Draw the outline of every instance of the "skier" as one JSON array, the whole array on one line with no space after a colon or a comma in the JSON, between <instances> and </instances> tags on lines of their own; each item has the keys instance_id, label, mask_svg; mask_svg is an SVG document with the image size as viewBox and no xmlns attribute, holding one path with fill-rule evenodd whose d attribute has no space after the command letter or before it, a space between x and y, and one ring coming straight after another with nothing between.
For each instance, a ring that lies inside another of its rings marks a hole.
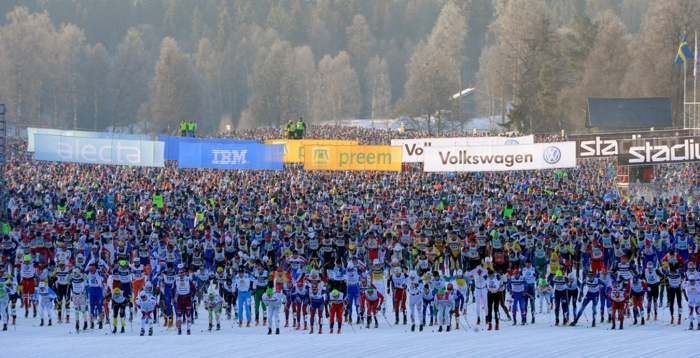
<instances>
[{"instance_id":1,"label":"skier","mask_svg":"<svg viewBox=\"0 0 700 358\"><path fill-rule=\"evenodd\" d=\"M151 295L144 291L140 291L138 303L138 307L141 311L142 315L141 322L141 327L140 336L144 336L145 332L145 327L147 323L149 327L149 331L148 335L152 337L153 331L153 319L152 315L154 311L157 306L157 302L155 298Z\"/></svg>"},{"instance_id":2,"label":"skier","mask_svg":"<svg viewBox=\"0 0 700 358\"><path fill-rule=\"evenodd\" d=\"M393 295L395 318L395 324L398 325L399 323L399 312L402 311L404 316L404 324L408 323L407 322L406 311L406 287L407 275L403 273L401 267L394 267L394 274L390 276L389 281L389 289L392 290L393 288Z\"/></svg>"},{"instance_id":3,"label":"skier","mask_svg":"<svg viewBox=\"0 0 700 358\"><path fill-rule=\"evenodd\" d=\"M88 288L88 296L90 300L90 329L95 329L95 317L97 317L99 329L102 329L102 303L103 299L102 290L102 283L104 279L98 270L97 271L95 266L90 266L90 270L87 276Z\"/></svg>"},{"instance_id":4,"label":"skier","mask_svg":"<svg viewBox=\"0 0 700 358\"><path fill-rule=\"evenodd\" d=\"M434 303L438 313L437 314L438 323L439 327L438 332L443 332L443 325L445 325L448 333L451 327L450 316L453 312L454 306L454 298L447 292L445 288L441 288L435 297L435 301Z\"/></svg>"},{"instance_id":5,"label":"skier","mask_svg":"<svg viewBox=\"0 0 700 358\"><path fill-rule=\"evenodd\" d=\"M124 333L126 324L125 319L126 314L125 313L126 308L132 298L127 294L122 292L121 288L118 287L113 290L111 295L104 299L111 299L112 303L113 326L112 333L116 335L117 329L117 317L119 316L121 319L121 329L120 333Z\"/></svg>"},{"instance_id":6,"label":"skier","mask_svg":"<svg viewBox=\"0 0 700 358\"><path fill-rule=\"evenodd\" d=\"M8 307L10 299L9 300L9 295L7 285L8 287L8 282L12 282L10 280L4 281L0 276L0 316L3 321L3 331L7 331L8 325Z\"/></svg>"},{"instance_id":7,"label":"skier","mask_svg":"<svg viewBox=\"0 0 700 358\"><path fill-rule=\"evenodd\" d=\"M258 261L258 262L252 273L256 280L256 284L254 294L254 302L255 324L257 327L259 324L260 310L260 306L262 306L263 326L267 324L267 309L266 305L262 302L262 298L266 293L266 289L270 283L270 275L268 271L264 269L262 262Z\"/></svg>"},{"instance_id":8,"label":"skier","mask_svg":"<svg viewBox=\"0 0 700 358\"><path fill-rule=\"evenodd\" d=\"M316 314L318 315L318 323L319 327L318 334L322 334L322 325L323 315L324 309L326 305L326 292L319 288L319 283L314 283L311 285L311 289L309 293L310 305L310 319L311 329L309 333L312 334L314 333L314 322Z\"/></svg>"},{"instance_id":9,"label":"skier","mask_svg":"<svg viewBox=\"0 0 700 358\"><path fill-rule=\"evenodd\" d=\"M561 308L563 310L564 324L565 326L567 323L568 312L567 293L567 279L565 279L561 270L557 270L555 276L550 279L550 286L552 286L554 290L554 300L555 322L555 326L558 326L560 321L559 316L559 312Z\"/></svg>"},{"instance_id":10,"label":"skier","mask_svg":"<svg viewBox=\"0 0 700 358\"><path fill-rule=\"evenodd\" d=\"M304 330L308 330L308 325L306 319L306 312L309 300L309 293L302 280L298 280L295 289L293 290L291 295L292 301L292 308L294 316L293 318L294 324L294 329L299 331L301 321L303 317L304 323Z\"/></svg>"},{"instance_id":11,"label":"skier","mask_svg":"<svg viewBox=\"0 0 700 358\"><path fill-rule=\"evenodd\" d=\"M238 302L237 300L238 307L239 327L242 327L243 321L243 311L245 308L247 322L245 327L250 327L251 321L251 315L250 304L251 292L255 286L255 281L250 276L245 274L244 268L238 268L238 276L235 277L233 283L238 296Z\"/></svg>"},{"instance_id":12,"label":"skier","mask_svg":"<svg viewBox=\"0 0 700 358\"><path fill-rule=\"evenodd\" d=\"M59 261L58 265L50 276L56 280L54 288L56 289L57 299L56 305L57 307L57 322L62 324L63 306L65 302L65 311L66 323L70 323L70 311L69 288L68 277L72 271L68 268L67 268L64 261Z\"/></svg>"},{"instance_id":13,"label":"skier","mask_svg":"<svg viewBox=\"0 0 700 358\"><path fill-rule=\"evenodd\" d=\"M30 255L25 255L20 266L19 272L21 279L21 283L23 298L23 304L25 308L25 318L27 318L29 313L29 306L31 305L33 309L33 317L37 316L36 302L32 302L31 300L34 296L37 271Z\"/></svg>"},{"instance_id":14,"label":"skier","mask_svg":"<svg viewBox=\"0 0 700 358\"><path fill-rule=\"evenodd\" d=\"M343 293L337 290L333 290L330 294L328 304L330 307L330 334L333 334L334 329L334 325L337 319L338 325L338 329L337 333L340 334L342 326L342 320L344 308L347 303Z\"/></svg>"},{"instance_id":15,"label":"skier","mask_svg":"<svg viewBox=\"0 0 700 358\"><path fill-rule=\"evenodd\" d=\"M280 329L280 325L279 312L282 307L286 298L280 292L275 292L272 288L268 288L265 295L263 297L263 303L267 306L268 310L269 318L267 325L268 325L268 335L270 335L272 331L273 320L276 327L275 333L279 335Z\"/></svg>"},{"instance_id":16,"label":"skier","mask_svg":"<svg viewBox=\"0 0 700 358\"><path fill-rule=\"evenodd\" d=\"M674 323L674 301L678 306L678 324L682 323L681 322L682 310L682 299L681 295L683 279L681 274L677 272L676 266L670 266L669 271L666 275L666 278L668 282L667 299L670 308L671 320L670 324L673 325Z\"/></svg>"},{"instance_id":17,"label":"skier","mask_svg":"<svg viewBox=\"0 0 700 358\"><path fill-rule=\"evenodd\" d=\"M352 262L348 262L345 272L346 290L346 295L348 302L346 313L346 317L351 325L353 321L352 319L353 307L354 305L357 316L357 320L356 324L359 324L361 319L360 310L360 289L359 284L360 278L360 274L358 270Z\"/></svg>"},{"instance_id":18,"label":"skier","mask_svg":"<svg viewBox=\"0 0 700 358\"><path fill-rule=\"evenodd\" d=\"M539 314L543 314L543 309L542 307L543 303L546 304L546 313L549 313L552 301L551 300L551 286L548 285L546 280L544 278L540 280L538 288L537 297L539 300Z\"/></svg>"},{"instance_id":19,"label":"skier","mask_svg":"<svg viewBox=\"0 0 700 358\"><path fill-rule=\"evenodd\" d=\"M639 276L635 275L632 279L627 285L625 290L631 295L633 308L634 322L633 324L636 325L638 320L637 317L641 315L641 325L645 325L645 320L643 314L643 303L645 294L649 291L648 285L642 280L640 280Z\"/></svg>"},{"instance_id":20,"label":"skier","mask_svg":"<svg viewBox=\"0 0 700 358\"><path fill-rule=\"evenodd\" d=\"M616 318L619 318L620 324L619 329L622 330L624 321L624 314L629 297L628 292L622 289L620 283L614 283L612 289L609 294L609 298L612 303L612 309L611 313L612 321L612 330L616 329L616 323L615 325Z\"/></svg>"},{"instance_id":21,"label":"skier","mask_svg":"<svg viewBox=\"0 0 700 358\"><path fill-rule=\"evenodd\" d=\"M415 331L415 313L417 309L419 319L422 315L422 307L423 305L421 297L424 285L423 280L418 277L416 271L413 270L409 272L408 278L406 281L406 289L408 297L409 308L412 322L411 331Z\"/></svg>"},{"instance_id":22,"label":"skier","mask_svg":"<svg viewBox=\"0 0 700 358\"><path fill-rule=\"evenodd\" d=\"M453 307L450 311L450 315L449 319L450 323L451 321L453 313L458 320L460 316L459 308L465 300L465 298L460 291L454 289L454 285L451 283L446 284L446 293L449 294L453 303ZM459 329L459 320L456 324L456 329ZM448 327L448 332L451 325L451 323Z\"/></svg>"},{"instance_id":23,"label":"skier","mask_svg":"<svg viewBox=\"0 0 700 358\"><path fill-rule=\"evenodd\" d=\"M528 306L530 307L531 315L531 323L534 324L535 322L535 292L537 281L536 270L528 259L525 263L525 267L521 270L521 274L524 278L526 283L525 298L525 311L526 315Z\"/></svg>"},{"instance_id":24,"label":"skier","mask_svg":"<svg viewBox=\"0 0 700 358\"><path fill-rule=\"evenodd\" d=\"M564 324L569 321L569 314L572 313L575 315L577 311L577 302L580 298L579 293L579 285L577 277L575 272L570 272L568 275L568 280L566 284L566 290L568 303L572 304L573 310L567 310L565 322Z\"/></svg>"},{"instance_id":25,"label":"skier","mask_svg":"<svg viewBox=\"0 0 700 358\"><path fill-rule=\"evenodd\" d=\"M612 290L613 285L616 281L613 275L609 273L606 266L602 266L600 271L597 276L603 285L601 288L599 297L600 305L600 310L601 318L600 323L604 323L605 311L606 307L608 311L608 323L611 323L612 314L611 310L612 304L611 300L609 299L609 295Z\"/></svg>"},{"instance_id":26,"label":"skier","mask_svg":"<svg viewBox=\"0 0 700 358\"><path fill-rule=\"evenodd\" d=\"M594 328L596 324L596 308L598 301L599 293L603 285L599 278L596 278L594 271L589 271L586 279L583 283L583 287L586 287L587 292L584 299L582 304L578 312L574 312L574 318L570 325L575 326L583 313L588 304L592 302L592 319L591 324ZM581 297L577 298L580 302Z\"/></svg>"},{"instance_id":27,"label":"skier","mask_svg":"<svg viewBox=\"0 0 700 358\"><path fill-rule=\"evenodd\" d=\"M488 277L485 282L486 288L488 290L487 303L487 308L488 306L486 321L488 324L488 330L492 330L492 321L495 321L495 330L499 330L499 306L502 295L500 291L502 284L501 278L497 277L492 269L489 269L487 273Z\"/></svg>"},{"instance_id":28,"label":"skier","mask_svg":"<svg viewBox=\"0 0 700 358\"><path fill-rule=\"evenodd\" d=\"M657 321L657 310L659 303L658 301L659 297L659 286L661 279L663 275L659 270L654 270L654 262L648 262L646 270L644 272L644 279L649 287L649 291L647 293L647 321L650 320L651 310L653 304L654 316L654 320Z\"/></svg>"},{"instance_id":29,"label":"skier","mask_svg":"<svg viewBox=\"0 0 700 358\"><path fill-rule=\"evenodd\" d=\"M44 326L44 322L45 312L48 312L48 326L52 325L53 300L57 297L53 290L47 287L46 283L42 281L38 284L39 288L35 291L33 300L40 303L40 309L41 321L40 326Z\"/></svg>"},{"instance_id":30,"label":"skier","mask_svg":"<svg viewBox=\"0 0 700 358\"><path fill-rule=\"evenodd\" d=\"M688 303L689 313L688 319L690 323L689 326L689 330L693 330L694 315L700 313L700 284L695 280L697 280L696 276L690 276L687 281L683 282L683 293L685 298ZM697 329L700 330L700 322Z\"/></svg>"},{"instance_id":31,"label":"skier","mask_svg":"<svg viewBox=\"0 0 700 358\"><path fill-rule=\"evenodd\" d=\"M209 323L208 330L211 331L213 327L213 321L215 317L216 323L216 331L220 330L220 318L223 304L223 300L219 294L214 290L210 290L208 294L204 297L203 302L205 308L208 314L208 321Z\"/></svg>"},{"instance_id":32,"label":"skier","mask_svg":"<svg viewBox=\"0 0 700 358\"><path fill-rule=\"evenodd\" d=\"M176 311L178 335L182 335L182 319L186 320L187 324L187 334L190 335L190 327L193 322L192 319L192 297L196 295L196 288L193 281L186 275L186 271L184 269L180 269L178 273L180 275L174 280L171 294L176 300Z\"/></svg>"},{"instance_id":33,"label":"skier","mask_svg":"<svg viewBox=\"0 0 700 358\"><path fill-rule=\"evenodd\" d=\"M525 305L525 296L524 298L527 283L520 273L519 269L515 268L513 271L513 276L509 280L507 284L507 288L513 299L512 310L513 325L517 325L517 311L519 306L521 316L521 324L525 326L527 319L526 315L527 309Z\"/></svg>"},{"instance_id":34,"label":"skier","mask_svg":"<svg viewBox=\"0 0 700 358\"><path fill-rule=\"evenodd\" d=\"M384 296L372 286L369 286L366 291L365 297L367 320L366 328L369 328L371 322L374 318L374 328L378 328L378 321L376 316L378 307L381 306L384 300ZM420 314L420 307L419 309L419 316ZM413 313L412 318L413 320Z\"/></svg>"},{"instance_id":35,"label":"skier","mask_svg":"<svg viewBox=\"0 0 700 358\"><path fill-rule=\"evenodd\" d=\"M70 282L71 299L75 316L76 326L76 331L80 331L80 324L79 324L81 312L83 316L83 330L87 329L88 322L89 318L88 313L88 304L86 296L88 281L88 277L83 273L81 269L76 267L68 279L69 284Z\"/></svg>"},{"instance_id":36,"label":"skier","mask_svg":"<svg viewBox=\"0 0 700 358\"><path fill-rule=\"evenodd\" d=\"M472 277L474 284L474 291L476 308L477 322L478 326L481 322L482 312L485 314L487 310L487 291L486 282L488 278L487 272L479 265L468 273L468 277Z\"/></svg>"}]
</instances>

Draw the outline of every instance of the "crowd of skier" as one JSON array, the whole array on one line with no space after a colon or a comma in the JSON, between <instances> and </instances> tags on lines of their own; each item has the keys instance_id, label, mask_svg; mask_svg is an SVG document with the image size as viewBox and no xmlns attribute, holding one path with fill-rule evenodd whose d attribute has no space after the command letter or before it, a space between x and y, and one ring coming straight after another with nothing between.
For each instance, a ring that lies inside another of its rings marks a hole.
<instances>
[{"instance_id":1,"label":"crowd of skier","mask_svg":"<svg viewBox=\"0 0 700 358\"><path fill-rule=\"evenodd\" d=\"M312 172L291 164L279 172L180 170L170 163L164 168L115 167L33 161L23 150L25 142L16 141L7 176L10 217L0 241L0 311L4 330L38 322L40 326L69 325L74 333L103 329L124 334L128 323L140 322L140 335L152 335L154 325L189 335L195 322L209 330L220 330L224 319L243 329L260 326L277 335L283 327L317 334L338 333L345 327L369 329L406 325L419 332L432 325L440 332L473 328L500 330L499 323L577 325L583 317L592 327L605 323L612 329L623 329L626 318L639 326L653 321L692 328L700 311L700 274L697 270L699 236L696 164L660 166L655 182L661 190L648 197L624 197L615 190L615 164L605 160L583 160L576 169L556 171L444 174L425 174L415 165L402 172ZM364 139L364 143L385 144L399 133L387 131L328 128L310 125L308 131L310 137L332 132L335 139ZM276 132L276 128L240 133L240 137L264 139ZM538 136L539 141L556 138Z\"/></svg>"}]
</instances>

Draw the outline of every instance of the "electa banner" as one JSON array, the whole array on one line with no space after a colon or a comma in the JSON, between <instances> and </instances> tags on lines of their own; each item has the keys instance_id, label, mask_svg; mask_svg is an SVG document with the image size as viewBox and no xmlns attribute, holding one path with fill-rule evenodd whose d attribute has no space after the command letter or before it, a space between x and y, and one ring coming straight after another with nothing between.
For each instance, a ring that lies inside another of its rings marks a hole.
<instances>
[{"instance_id":1,"label":"electa banner","mask_svg":"<svg viewBox=\"0 0 700 358\"><path fill-rule=\"evenodd\" d=\"M402 167L402 152L401 147L387 146L334 146L308 145L304 147L304 170L345 170L368 171L401 171Z\"/></svg>"},{"instance_id":2,"label":"electa banner","mask_svg":"<svg viewBox=\"0 0 700 358\"><path fill-rule=\"evenodd\" d=\"M160 167L164 167L164 142L91 138L55 136L55 135L35 134L35 149L34 160L65 162L95 164L114 165Z\"/></svg>"},{"instance_id":3,"label":"electa banner","mask_svg":"<svg viewBox=\"0 0 700 358\"><path fill-rule=\"evenodd\" d=\"M700 161L700 137L686 136L684 137L654 138L631 140L625 140L620 142L620 153L618 156L618 165L623 166L629 166L670 163L675 163L696 162Z\"/></svg>"},{"instance_id":4,"label":"electa banner","mask_svg":"<svg viewBox=\"0 0 700 358\"><path fill-rule=\"evenodd\" d=\"M576 142L577 158L590 158L613 157L618 155L619 151L619 141L644 138L656 138L671 137L690 136L689 129L678 129L676 130L635 131L633 132L604 133L592 134L572 134L568 135L569 140Z\"/></svg>"},{"instance_id":5,"label":"electa banner","mask_svg":"<svg viewBox=\"0 0 700 358\"><path fill-rule=\"evenodd\" d=\"M270 140L265 140L265 144L284 144L284 163L304 163L304 146L347 146L358 145L358 142L353 140L299 140L277 139Z\"/></svg>"},{"instance_id":6,"label":"electa banner","mask_svg":"<svg viewBox=\"0 0 700 358\"><path fill-rule=\"evenodd\" d=\"M207 141L195 142L190 142L184 141L179 143L179 149L178 168L201 168L231 170L283 170L283 155L284 147L280 145L252 144L240 144L238 145L215 143Z\"/></svg>"},{"instance_id":7,"label":"electa banner","mask_svg":"<svg viewBox=\"0 0 700 358\"><path fill-rule=\"evenodd\" d=\"M475 172L498 171L537 170L543 169L570 168L576 167L575 142L560 142L558 143L549 143L527 144L515 146L509 145L498 146L458 147L426 147L424 154L424 172Z\"/></svg>"},{"instance_id":8,"label":"electa banner","mask_svg":"<svg viewBox=\"0 0 700 358\"><path fill-rule=\"evenodd\" d=\"M27 148L27 152L34 152L36 142L34 136L36 134L43 134L60 136L85 138L106 139L132 140L143 141L151 141L151 135L128 134L107 132L74 131L70 130L64 130L28 127L27 132L28 143Z\"/></svg>"},{"instance_id":9,"label":"electa banner","mask_svg":"<svg viewBox=\"0 0 700 358\"><path fill-rule=\"evenodd\" d=\"M419 163L424 161L424 150L428 147L463 147L480 146L534 144L534 135L529 135L520 137L502 137L498 136L490 137L471 137L449 138L434 138L412 139L395 139L391 141L391 146L401 146L403 151L403 162L408 163Z\"/></svg>"},{"instance_id":10,"label":"electa banner","mask_svg":"<svg viewBox=\"0 0 700 358\"><path fill-rule=\"evenodd\" d=\"M240 145L257 144L258 140L244 140L220 138L195 138L189 137L167 136L158 136L158 140L165 143L165 160L178 160L179 158L180 142L197 143L204 143L228 145Z\"/></svg>"}]
</instances>

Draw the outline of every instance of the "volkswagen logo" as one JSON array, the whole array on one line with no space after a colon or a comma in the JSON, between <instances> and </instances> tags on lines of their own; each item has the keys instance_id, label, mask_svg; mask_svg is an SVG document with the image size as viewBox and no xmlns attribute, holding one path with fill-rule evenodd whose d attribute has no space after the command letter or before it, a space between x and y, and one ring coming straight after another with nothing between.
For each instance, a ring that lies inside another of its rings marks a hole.
<instances>
[{"instance_id":1,"label":"volkswagen logo","mask_svg":"<svg viewBox=\"0 0 700 358\"><path fill-rule=\"evenodd\" d=\"M512 140L508 140L503 144L506 145L519 145L519 142L516 140L510 139Z\"/></svg>"},{"instance_id":2,"label":"volkswagen logo","mask_svg":"<svg viewBox=\"0 0 700 358\"><path fill-rule=\"evenodd\" d=\"M554 164L558 163L561 159L562 155L560 150L558 147L554 146L550 146L544 150L543 157L544 161L549 164Z\"/></svg>"}]
</instances>

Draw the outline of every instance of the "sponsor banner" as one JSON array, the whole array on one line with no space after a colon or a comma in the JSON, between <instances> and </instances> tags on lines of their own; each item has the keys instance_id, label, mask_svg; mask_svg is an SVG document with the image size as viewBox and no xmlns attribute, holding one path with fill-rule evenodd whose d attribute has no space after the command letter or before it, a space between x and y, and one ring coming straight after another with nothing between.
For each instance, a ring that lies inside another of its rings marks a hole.
<instances>
[{"instance_id":1,"label":"sponsor banner","mask_svg":"<svg viewBox=\"0 0 700 358\"><path fill-rule=\"evenodd\" d=\"M238 145L257 144L258 140L243 140L219 138L195 138L189 137L167 136L158 136L158 140L165 143L165 160L179 160L179 147L181 142L196 143L206 143L228 145Z\"/></svg>"},{"instance_id":2,"label":"sponsor banner","mask_svg":"<svg viewBox=\"0 0 700 358\"><path fill-rule=\"evenodd\" d=\"M671 137L690 136L689 129L679 129L677 130L634 131L630 132L607 133L589 134L572 134L568 135L569 140L576 142L576 152L577 158L589 158L612 157L617 156L619 152L619 142L623 140L627 140L645 138L654 138Z\"/></svg>"},{"instance_id":3,"label":"sponsor banner","mask_svg":"<svg viewBox=\"0 0 700 358\"><path fill-rule=\"evenodd\" d=\"M105 139L133 140L140 141L151 141L151 135L127 134L120 133L100 132L78 131L39 128L27 127L27 134L28 141L27 152L34 152L36 142L34 136L36 134L43 134L59 136L84 138Z\"/></svg>"},{"instance_id":4,"label":"sponsor banner","mask_svg":"<svg viewBox=\"0 0 700 358\"><path fill-rule=\"evenodd\" d=\"M265 144L284 144L284 163L304 163L304 147L312 145L315 146L347 146L358 145L358 141L348 140L298 140L276 139L271 140L265 140Z\"/></svg>"},{"instance_id":5,"label":"sponsor banner","mask_svg":"<svg viewBox=\"0 0 700 358\"><path fill-rule=\"evenodd\" d=\"M675 163L696 162L700 161L700 137L685 136L685 137L651 138L647 139L626 140L620 141L620 152L618 156L618 165L625 166L648 165L652 164Z\"/></svg>"},{"instance_id":6,"label":"sponsor banner","mask_svg":"<svg viewBox=\"0 0 700 358\"><path fill-rule=\"evenodd\" d=\"M512 146L446 147L426 147L424 155L424 172L473 172L531 170L563 168L572 168L576 166L575 147L575 142L561 142L559 143L543 143Z\"/></svg>"},{"instance_id":7,"label":"sponsor banner","mask_svg":"<svg viewBox=\"0 0 700 358\"><path fill-rule=\"evenodd\" d=\"M391 141L391 146L401 146L403 151L403 162L410 163L419 163L424 161L423 153L426 147L463 147L480 146L534 144L534 135L529 135L520 137L471 137L449 138L434 138L412 139L396 139Z\"/></svg>"},{"instance_id":8,"label":"sponsor banner","mask_svg":"<svg viewBox=\"0 0 700 358\"><path fill-rule=\"evenodd\" d=\"M202 168L232 170L283 170L283 145L249 144L224 144L207 141L193 142L183 141L178 145L180 146L178 162L178 168Z\"/></svg>"},{"instance_id":9,"label":"sponsor banner","mask_svg":"<svg viewBox=\"0 0 700 358\"><path fill-rule=\"evenodd\" d=\"M304 146L304 170L354 170L361 171L365 170L370 171L401 171L402 167L402 151L400 147L396 146L360 146L356 145L348 146L314 145Z\"/></svg>"},{"instance_id":10,"label":"sponsor banner","mask_svg":"<svg viewBox=\"0 0 700 358\"><path fill-rule=\"evenodd\" d=\"M91 138L58 136L42 134L35 134L35 146L34 159L38 160L49 161L81 163L112 165L164 167L164 146L163 142Z\"/></svg>"}]
</instances>

